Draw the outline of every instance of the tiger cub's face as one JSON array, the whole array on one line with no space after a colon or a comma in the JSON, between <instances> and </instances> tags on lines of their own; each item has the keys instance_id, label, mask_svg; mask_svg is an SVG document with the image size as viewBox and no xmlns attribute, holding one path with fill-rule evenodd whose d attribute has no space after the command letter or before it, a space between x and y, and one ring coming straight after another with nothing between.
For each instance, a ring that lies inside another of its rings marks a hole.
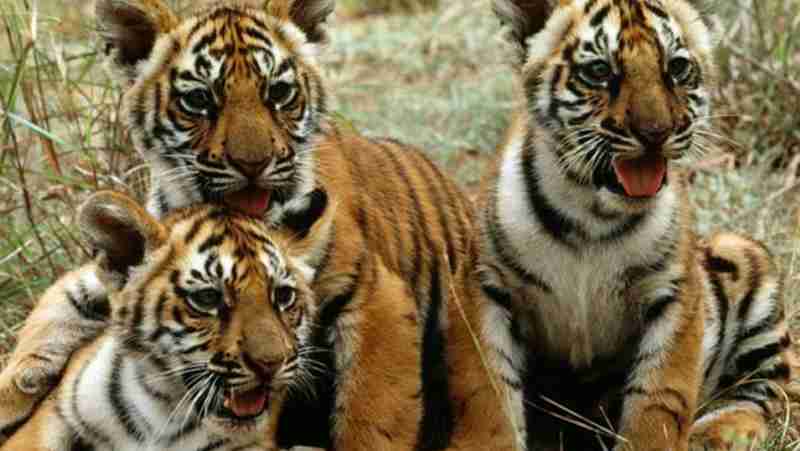
<instances>
[{"instance_id":1,"label":"tiger cub's face","mask_svg":"<svg viewBox=\"0 0 800 451\"><path fill-rule=\"evenodd\" d=\"M668 182L669 162L704 149L709 125L710 83L713 77L711 34L700 13L684 0L563 0L556 7L544 0L500 0L495 3L500 17L513 24L515 36L524 42L524 62L520 70L529 110L535 123L550 138L560 172L576 183L592 186L609 201L629 207L648 204Z\"/></svg>"},{"instance_id":2,"label":"tiger cub's face","mask_svg":"<svg viewBox=\"0 0 800 451\"><path fill-rule=\"evenodd\" d=\"M131 200L113 193L101 193L88 200L80 215L82 228L95 249L99 250L99 266L106 269L111 291L113 333L132 354L152 363L159 373L148 375L148 379L176 387L177 415L194 416L221 433L261 431L276 414L285 391L305 379L310 365L307 350L314 305L306 280L313 272L289 253L292 241L276 232L268 232L261 221L218 207L198 207L173 213L163 222L158 222Z\"/></svg>"},{"instance_id":3,"label":"tiger cub's face","mask_svg":"<svg viewBox=\"0 0 800 451\"><path fill-rule=\"evenodd\" d=\"M222 201L250 215L263 217L272 200L310 191L313 182L311 142L322 126L326 109L325 95L314 55L324 36L319 27L332 10L332 0L283 0L243 2L223 1L188 17L178 18L162 0L98 0L97 17L114 68L124 84L123 115L129 127L134 144L150 165L157 191L153 194L151 210L159 214L199 202Z\"/></svg>"}]
</instances>

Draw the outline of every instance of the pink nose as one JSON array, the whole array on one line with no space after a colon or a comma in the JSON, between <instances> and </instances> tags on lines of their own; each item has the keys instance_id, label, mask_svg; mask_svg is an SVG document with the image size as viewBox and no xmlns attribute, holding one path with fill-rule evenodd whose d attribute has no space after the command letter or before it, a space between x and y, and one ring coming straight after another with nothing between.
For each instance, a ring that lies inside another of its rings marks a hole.
<instances>
[{"instance_id":1,"label":"pink nose","mask_svg":"<svg viewBox=\"0 0 800 451\"><path fill-rule=\"evenodd\" d=\"M253 161L241 159L229 158L230 163L242 174L250 178L255 178L260 176L269 163L269 158Z\"/></svg>"}]
</instances>

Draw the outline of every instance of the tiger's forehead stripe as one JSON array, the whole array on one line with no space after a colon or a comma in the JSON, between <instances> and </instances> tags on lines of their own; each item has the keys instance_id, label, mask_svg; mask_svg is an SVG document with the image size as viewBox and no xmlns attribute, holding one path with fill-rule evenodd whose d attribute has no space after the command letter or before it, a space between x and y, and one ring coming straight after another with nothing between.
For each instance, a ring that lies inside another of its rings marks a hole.
<instances>
[{"instance_id":1,"label":"tiger's forehead stripe","mask_svg":"<svg viewBox=\"0 0 800 451\"><path fill-rule=\"evenodd\" d=\"M185 36L186 47L192 50L186 54L182 67L193 68L198 74L205 68L215 65L225 66L226 74L234 70L240 70L262 77L268 76L283 59L289 57L290 52L282 48L283 41L278 24L270 24L252 15L239 11L222 8L209 15L198 19L189 29ZM218 78L219 75L203 74L208 78Z\"/></svg>"},{"instance_id":2,"label":"tiger's forehead stripe","mask_svg":"<svg viewBox=\"0 0 800 451\"><path fill-rule=\"evenodd\" d=\"M207 273L208 259L218 259L222 264L223 273L227 275L234 274L242 275L251 271L269 278L276 279L275 282L294 286L295 282L289 270L289 263L285 257L280 244L267 235L260 224L255 224L252 219L235 216L227 216L227 211L213 209L196 211L179 216L168 223L171 231L169 260L173 260L175 252L179 250L184 255L197 257L186 263L198 273Z\"/></svg>"},{"instance_id":3,"label":"tiger's forehead stripe","mask_svg":"<svg viewBox=\"0 0 800 451\"><path fill-rule=\"evenodd\" d=\"M667 10L662 2L655 0L578 0L570 7L557 10L551 20L551 33L543 33L532 38L529 51L529 61L534 61L535 65L552 58L579 62L587 59L600 58L608 58L612 61L620 61L620 52L641 45L653 45L662 57L678 54L693 43L684 41L683 35L687 32ZM703 54L706 49L701 42L697 51Z\"/></svg>"}]
</instances>

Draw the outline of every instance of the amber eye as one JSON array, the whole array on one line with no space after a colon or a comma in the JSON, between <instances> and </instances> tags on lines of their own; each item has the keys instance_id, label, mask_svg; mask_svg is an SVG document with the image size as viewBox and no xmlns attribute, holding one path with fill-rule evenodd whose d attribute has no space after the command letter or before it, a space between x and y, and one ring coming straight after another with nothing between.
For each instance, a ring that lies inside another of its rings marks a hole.
<instances>
[{"instance_id":1,"label":"amber eye","mask_svg":"<svg viewBox=\"0 0 800 451\"><path fill-rule=\"evenodd\" d=\"M216 313L223 303L223 298L222 293L215 289L210 288L206 289L203 289L189 293L187 297L187 302L192 309L199 313L203 314L212 315Z\"/></svg>"},{"instance_id":2,"label":"amber eye","mask_svg":"<svg viewBox=\"0 0 800 451\"><path fill-rule=\"evenodd\" d=\"M269 93L269 99L272 104L279 106L289 103L293 98L295 89L292 84L282 81L278 81L270 86Z\"/></svg>"},{"instance_id":3,"label":"amber eye","mask_svg":"<svg viewBox=\"0 0 800 451\"><path fill-rule=\"evenodd\" d=\"M579 73L582 79L588 83L594 85L603 85L609 81L613 76L613 71L609 64L601 60L597 60L580 66Z\"/></svg>"},{"instance_id":4,"label":"amber eye","mask_svg":"<svg viewBox=\"0 0 800 451\"><path fill-rule=\"evenodd\" d=\"M282 311L285 311L293 307L296 301L296 291L293 287L285 286L279 286L274 289L273 297L273 301L278 308Z\"/></svg>"},{"instance_id":5,"label":"amber eye","mask_svg":"<svg viewBox=\"0 0 800 451\"><path fill-rule=\"evenodd\" d=\"M210 92L204 89L198 89L194 89L186 93L181 96L181 101L185 109L194 114L204 114L214 106L214 102L213 97Z\"/></svg>"},{"instance_id":6,"label":"amber eye","mask_svg":"<svg viewBox=\"0 0 800 451\"><path fill-rule=\"evenodd\" d=\"M687 58L681 57L676 57L671 60L668 65L668 70L669 74L675 81L680 82L685 80L688 76L691 70L691 62Z\"/></svg>"}]
</instances>

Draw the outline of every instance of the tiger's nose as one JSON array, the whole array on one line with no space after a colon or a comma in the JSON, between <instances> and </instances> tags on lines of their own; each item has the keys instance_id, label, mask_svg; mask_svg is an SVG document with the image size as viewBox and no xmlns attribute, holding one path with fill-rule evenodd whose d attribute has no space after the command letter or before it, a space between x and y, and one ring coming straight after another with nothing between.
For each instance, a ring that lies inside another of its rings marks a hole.
<instances>
[{"instance_id":1,"label":"tiger's nose","mask_svg":"<svg viewBox=\"0 0 800 451\"><path fill-rule=\"evenodd\" d=\"M256 160L252 160L229 157L230 163L242 174L250 178L255 178L261 175L268 165L271 159L267 158Z\"/></svg>"},{"instance_id":2,"label":"tiger's nose","mask_svg":"<svg viewBox=\"0 0 800 451\"><path fill-rule=\"evenodd\" d=\"M241 372L241 365L236 357L229 353L218 352L212 356L208 363L209 369L221 374L233 374Z\"/></svg>"},{"instance_id":3,"label":"tiger's nose","mask_svg":"<svg viewBox=\"0 0 800 451\"><path fill-rule=\"evenodd\" d=\"M672 127L662 124L652 124L654 125L636 126L631 127L632 134L649 150L659 150L669 138L672 132Z\"/></svg>"}]
</instances>

